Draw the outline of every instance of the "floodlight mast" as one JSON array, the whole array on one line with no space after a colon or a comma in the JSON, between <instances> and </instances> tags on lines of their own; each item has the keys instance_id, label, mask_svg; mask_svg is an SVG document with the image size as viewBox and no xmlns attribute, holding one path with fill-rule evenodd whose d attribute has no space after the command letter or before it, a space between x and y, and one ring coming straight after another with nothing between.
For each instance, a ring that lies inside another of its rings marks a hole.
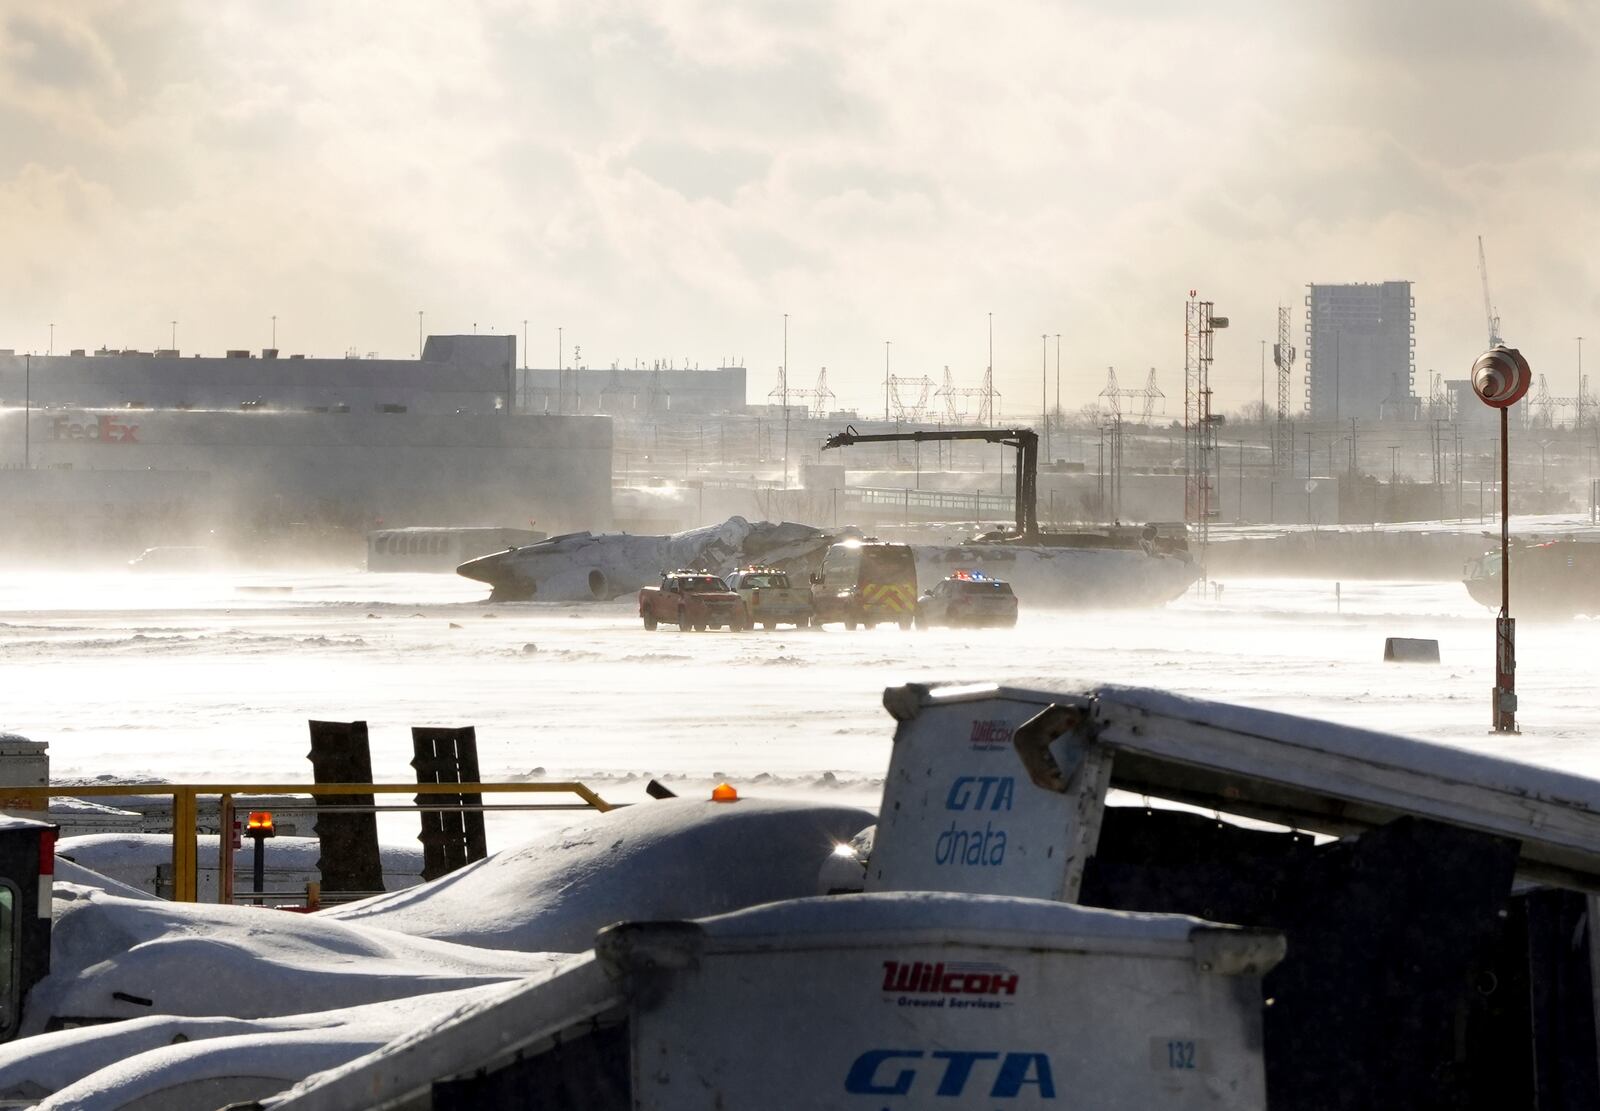
<instances>
[{"instance_id":1,"label":"floodlight mast","mask_svg":"<svg viewBox=\"0 0 1600 1111\"><path fill-rule=\"evenodd\" d=\"M1037 476L1039 437L1037 432L1030 428L962 429L952 430L920 430L896 433L864 434L847 425L846 431L829 436L821 448L826 450L864 443L979 440L1016 449L1015 488L1016 526L1020 538L1030 542L1037 541L1039 534L1037 510Z\"/></svg>"}]
</instances>

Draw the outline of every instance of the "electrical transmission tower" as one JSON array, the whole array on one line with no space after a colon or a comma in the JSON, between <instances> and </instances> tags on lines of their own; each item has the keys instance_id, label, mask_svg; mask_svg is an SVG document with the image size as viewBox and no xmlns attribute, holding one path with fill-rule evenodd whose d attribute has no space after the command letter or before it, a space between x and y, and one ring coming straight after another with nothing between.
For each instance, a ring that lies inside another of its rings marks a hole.
<instances>
[{"instance_id":1,"label":"electrical transmission tower","mask_svg":"<svg viewBox=\"0 0 1600 1111\"><path fill-rule=\"evenodd\" d=\"M1151 368L1144 387L1139 389L1119 387L1114 367L1108 367L1107 383L1099 395L1103 403L1097 414L1106 413L1118 420L1125 419L1124 402L1137 403L1140 423L1149 426L1154 412L1156 399L1164 399L1164 394L1157 385L1157 371ZM1131 404L1128 411L1132 412Z\"/></svg>"},{"instance_id":2,"label":"electrical transmission tower","mask_svg":"<svg viewBox=\"0 0 1600 1111\"><path fill-rule=\"evenodd\" d=\"M992 366L986 368L982 388L979 392L981 398L978 416L978 424L985 426L991 426L998 420L998 407L997 402L1001 395L994 387Z\"/></svg>"},{"instance_id":3,"label":"electrical transmission tower","mask_svg":"<svg viewBox=\"0 0 1600 1111\"><path fill-rule=\"evenodd\" d=\"M942 385L932 392L934 400L943 399L943 419L952 424L966 424L972 421L972 403L976 402L977 412L976 423L987 426L992 424L995 418L994 401L1000 394L993 389L992 372L985 373L983 387L955 387L951 370L945 366Z\"/></svg>"},{"instance_id":4,"label":"electrical transmission tower","mask_svg":"<svg viewBox=\"0 0 1600 1111\"><path fill-rule=\"evenodd\" d=\"M806 405L810 416L815 417L825 416L831 403L837 398L827 384L827 367L822 367L817 378L815 387L811 389L795 389L789 391L790 396L799 399L801 404Z\"/></svg>"},{"instance_id":5,"label":"electrical transmission tower","mask_svg":"<svg viewBox=\"0 0 1600 1111\"><path fill-rule=\"evenodd\" d=\"M896 419L908 423L919 423L925 420L929 396L935 383L925 375L914 378L895 376L890 377L893 413Z\"/></svg>"},{"instance_id":6,"label":"electrical transmission tower","mask_svg":"<svg viewBox=\"0 0 1600 1111\"><path fill-rule=\"evenodd\" d=\"M1549 390L1544 373L1538 376L1537 388L1530 401L1530 421L1533 426L1547 429L1556 427L1560 411L1570 407L1576 408L1578 401L1576 397L1554 396Z\"/></svg>"},{"instance_id":7,"label":"electrical transmission tower","mask_svg":"<svg viewBox=\"0 0 1600 1111\"><path fill-rule=\"evenodd\" d=\"M1146 426L1150 425L1156 410L1156 403L1158 399L1164 402L1165 396L1157 384L1157 370L1153 366L1149 372L1144 389L1138 393L1142 397L1141 418L1141 423ZM1161 409L1164 413L1164 404Z\"/></svg>"},{"instance_id":8,"label":"electrical transmission tower","mask_svg":"<svg viewBox=\"0 0 1600 1111\"><path fill-rule=\"evenodd\" d=\"M836 395L829 387L827 383L827 369L824 365L820 370L813 392L814 405L817 411L823 414L836 400Z\"/></svg>"},{"instance_id":9,"label":"electrical transmission tower","mask_svg":"<svg viewBox=\"0 0 1600 1111\"><path fill-rule=\"evenodd\" d=\"M1298 352L1290 342L1290 306L1280 305L1278 309L1278 337L1273 349L1273 359L1277 372L1277 407L1273 446L1273 464L1276 469L1290 465L1293 453L1292 434L1289 413L1292 370Z\"/></svg>"},{"instance_id":10,"label":"electrical transmission tower","mask_svg":"<svg viewBox=\"0 0 1600 1111\"><path fill-rule=\"evenodd\" d=\"M1123 391L1119 389L1116 374L1114 367L1108 367L1107 382L1105 387L1100 391L1099 396L1102 400L1102 410L1108 410L1111 416L1120 419L1121 415L1121 399Z\"/></svg>"},{"instance_id":11,"label":"electrical transmission tower","mask_svg":"<svg viewBox=\"0 0 1600 1111\"><path fill-rule=\"evenodd\" d=\"M958 405L957 399L966 393L954 387L952 373L948 365L944 368L942 384L934 393L935 400L943 399L944 419L952 424L960 424L965 420L966 410L965 405Z\"/></svg>"}]
</instances>

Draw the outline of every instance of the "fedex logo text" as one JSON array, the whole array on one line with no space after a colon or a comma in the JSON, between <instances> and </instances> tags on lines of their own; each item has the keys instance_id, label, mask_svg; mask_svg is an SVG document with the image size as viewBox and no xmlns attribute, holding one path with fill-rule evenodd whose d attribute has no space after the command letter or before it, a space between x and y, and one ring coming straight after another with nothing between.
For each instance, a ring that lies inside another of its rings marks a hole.
<instances>
[{"instance_id":1,"label":"fedex logo text","mask_svg":"<svg viewBox=\"0 0 1600 1111\"><path fill-rule=\"evenodd\" d=\"M52 438L56 440L92 440L107 443L139 443L137 436L139 425L123 423L107 415L100 415L97 421L86 423L74 422L65 417L55 417L51 423Z\"/></svg>"}]
</instances>

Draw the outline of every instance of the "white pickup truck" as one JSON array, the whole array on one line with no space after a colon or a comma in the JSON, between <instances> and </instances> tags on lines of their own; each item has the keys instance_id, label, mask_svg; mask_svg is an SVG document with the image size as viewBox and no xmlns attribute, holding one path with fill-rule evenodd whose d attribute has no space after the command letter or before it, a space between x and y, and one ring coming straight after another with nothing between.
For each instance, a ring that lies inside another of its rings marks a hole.
<instances>
[{"instance_id":1,"label":"white pickup truck","mask_svg":"<svg viewBox=\"0 0 1600 1111\"><path fill-rule=\"evenodd\" d=\"M791 624L798 628L807 627L813 618L809 587L793 588L786 572L767 567L746 567L725 577L729 587L743 599L751 627L772 628L780 624Z\"/></svg>"}]
</instances>

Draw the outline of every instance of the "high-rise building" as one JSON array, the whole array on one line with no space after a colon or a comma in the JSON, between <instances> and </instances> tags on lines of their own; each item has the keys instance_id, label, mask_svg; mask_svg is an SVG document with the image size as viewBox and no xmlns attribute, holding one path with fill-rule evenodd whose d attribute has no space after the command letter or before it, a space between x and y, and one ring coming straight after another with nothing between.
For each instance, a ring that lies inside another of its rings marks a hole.
<instances>
[{"instance_id":1,"label":"high-rise building","mask_svg":"<svg viewBox=\"0 0 1600 1111\"><path fill-rule=\"evenodd\" d=\"M1415 313L1410 281L1389 281L1381 283L1308 284L1305 356L1307 371L1306 410L1312 420L1416 419L1421 405L1414 388Z\"/></svg>"}]
</instances>

